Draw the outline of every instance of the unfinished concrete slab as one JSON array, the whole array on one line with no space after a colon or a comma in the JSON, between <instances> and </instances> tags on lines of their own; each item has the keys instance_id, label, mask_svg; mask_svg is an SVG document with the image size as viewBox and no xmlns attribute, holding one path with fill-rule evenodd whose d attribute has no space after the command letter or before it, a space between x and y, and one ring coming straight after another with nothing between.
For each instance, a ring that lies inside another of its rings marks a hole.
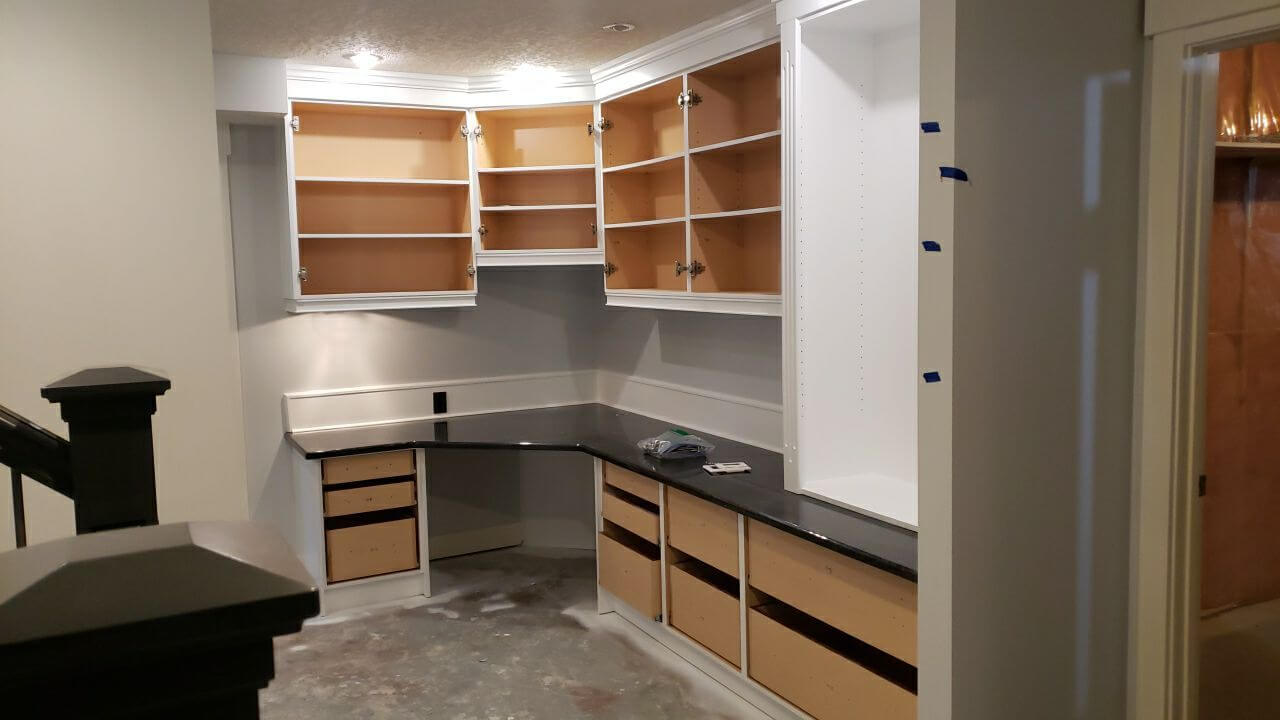
<instances>
[{"instance_id":1,"label":"unfinished concrete slab","mask_svg":"<svg viewBox=\"0 0 1280 720\"><path fill-rule=\"evenodd\" d=\"M588 551L515 548L432 562L433 597L400 606L345 614L309 624L299 634L279 639L276 646L277 678L262 694L262 717L267 720L318 720L364 718L437 718L451 720L695 720L761 720L768 717L648 637L636 637L618 616L596 614L594 554Z\"/></svg>"}]
</instances>

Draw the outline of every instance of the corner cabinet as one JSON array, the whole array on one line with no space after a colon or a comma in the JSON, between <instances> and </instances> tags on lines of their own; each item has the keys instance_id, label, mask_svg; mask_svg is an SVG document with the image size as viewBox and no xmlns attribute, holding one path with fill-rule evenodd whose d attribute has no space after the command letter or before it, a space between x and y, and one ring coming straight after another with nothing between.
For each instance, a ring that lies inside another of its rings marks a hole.
<instances>
[{"instance_id":1,"label":"corner cabinet","mask_svg":"<svg viewBox=\"0 0 1280 720\"><path fill-rule=\"evenodd\" d=\"M475 304L476 291L471 188L471 148L466 111L460 110L293 101L285 133L288 158L292 262L287 306L291 312L469 306Z\"/></svg>"},{"instance_id":2,"label":"corner cabinet","mask_svg":"<svg viewBox=\"0 0 1280 720\"><path fill-rule=\"evenodd\" d=\"M795 207L784 225L784 361L786 488L915 529L919 527L918 487L950 475L953 215L954 194L962 191L968 175L954 164L954 0L784 0L776 6L782 27L784 70L784 203Z\"/></svg>"},{"instance_id":3,"label":"corner cabinet","mask_svg":"<svg viewBox=\"0 0 1280 720\"><path fill-rule=\"evenodd\" d=\"M596 123L600 139L605 288L607 305L772 316L782 315L782 134L780 106L780 46L776 41L735 56L602 101Z\"/></svg>"}]
</instances>

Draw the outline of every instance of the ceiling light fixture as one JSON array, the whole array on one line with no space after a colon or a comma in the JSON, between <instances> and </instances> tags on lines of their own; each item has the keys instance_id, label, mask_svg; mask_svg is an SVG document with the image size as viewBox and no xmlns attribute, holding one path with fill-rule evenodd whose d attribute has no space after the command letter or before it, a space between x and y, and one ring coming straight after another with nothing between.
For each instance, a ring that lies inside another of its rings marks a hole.
<instances>
[{"instance_id":1,"label":"ceiling light fixture","mask_svg":"<svg viewBox=\"0 0 1280 720\"><path fill-rule=\"evenodd\" d=\"M621 33L629 32L635 29L635 25L630 23L620 22L616 22L602 26L602 30Z\"/></svg>"},{"instance_id":2,"label":"ceiling light fixture","mask_svg":"<svg viewBox=\"0 0 1280 720\"><path fill-rule=\"evenodd\" d=\"M369 70L384 59L380 56L363 49L357 52L345 55L344 57L351 61L359 70Z\"/></svg>"}]
</instances>

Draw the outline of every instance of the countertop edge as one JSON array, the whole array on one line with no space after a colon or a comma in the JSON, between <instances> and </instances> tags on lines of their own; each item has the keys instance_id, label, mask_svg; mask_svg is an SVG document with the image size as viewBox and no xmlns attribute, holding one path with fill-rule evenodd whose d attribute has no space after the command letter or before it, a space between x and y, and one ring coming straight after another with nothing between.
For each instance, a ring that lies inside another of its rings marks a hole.
<instances>
[{"instance_id":1,"label":"countertop edge","mask_svg":"<svg viewBox=\"0 0 1280 720\"><path fill-rule=\"evenodd\" d=\"M844 544L762 513L758 513L719 497L707 493L701 488L657 475L647 468L622 461L584 443L563 444L557 443L519 443L421 440L371 445L327 451L308 452L297 443L291 432L286 434L291 446L309 460L315 460L376 452L423 448L522 450L583 452L661 483L672 486L710 502L766 524L899 577L918 584L918 572L857 547ZM865 515L859 515L867 521L880 523L884 522ZM832 506L828 506L834 511L855 512ZM906 532L911 532L885 523L886 527ZM822 501L796 496L814 503Z\"/></svg>"}]
</instances>

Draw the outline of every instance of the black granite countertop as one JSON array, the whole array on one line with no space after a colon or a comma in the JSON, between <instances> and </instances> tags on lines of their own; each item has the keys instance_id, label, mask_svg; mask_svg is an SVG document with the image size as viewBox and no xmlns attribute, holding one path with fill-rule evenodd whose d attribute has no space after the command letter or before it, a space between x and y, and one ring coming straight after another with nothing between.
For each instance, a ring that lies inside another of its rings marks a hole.
<instances>
[{"instance_id":1,"label":"black granite countertop","mask_svg":"<svg viewBox=\"0 0 1280 720\"><path fill-rule=\"evenodd\" d=\"M706 459L660 460L644 454L635 443L672 427L672 423L594 403L540 409L478 414L437 421L425 420L349 428L288 433L289 441L309 459L419 447L444 448L575 450L584 452L685 491L910 580L917 581L917 533L784 489L782 454L688 428L717 446ZM702 470L703 463L745 461L753 468L750 473L714 477Z\"/></svg>"}]
</instances>

